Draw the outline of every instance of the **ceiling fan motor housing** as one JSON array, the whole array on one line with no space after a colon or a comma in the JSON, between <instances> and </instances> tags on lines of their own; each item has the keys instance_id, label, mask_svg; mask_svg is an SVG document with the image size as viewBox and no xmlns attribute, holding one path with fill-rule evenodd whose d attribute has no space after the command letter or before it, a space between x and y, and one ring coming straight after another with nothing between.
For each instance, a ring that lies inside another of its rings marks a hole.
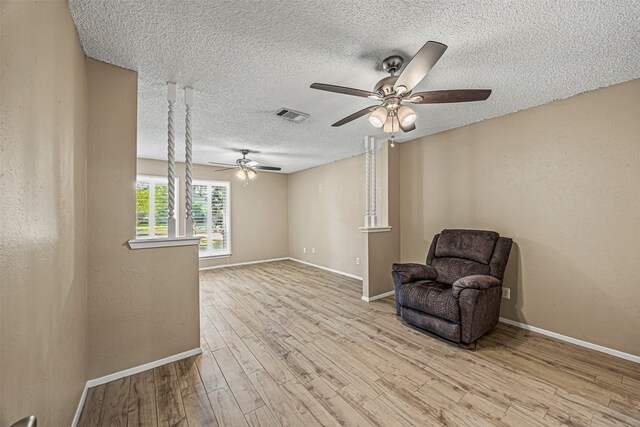
<instances>
[{"instance_id":1,"label":"ceiling fan motor housing","mask_svg":"<svg viewBox=\"0 0 640 427\"><path fill-rule=\"evenodd\" d=\"M396 76L390 76L382 79L375 85L374 90L375 92L380 93L384 96L391 95L395 93L394 85L398 77Z\"/></svg>"}]
</instances>

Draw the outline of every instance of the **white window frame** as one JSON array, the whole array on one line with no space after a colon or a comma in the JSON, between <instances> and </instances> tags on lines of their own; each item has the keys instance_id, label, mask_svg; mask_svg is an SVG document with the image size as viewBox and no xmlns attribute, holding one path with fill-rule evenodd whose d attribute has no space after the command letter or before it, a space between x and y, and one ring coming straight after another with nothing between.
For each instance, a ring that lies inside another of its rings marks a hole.
<instances>
[{"instance_id":1,"label":"white window frame","mask_svg":"<svg viewBox=\"0 0 640 427\"><path fill-rule=\"evenodd\" d=\"M213 258L228 257L232 255L232 240L231 236L232 232L231 211L231 181L209 180L193 180L192 183L193 186L197 185L208 186L207 197L207 251L199 251L199 259ZM214 252L210 248L212 237L211 194L210 187L214 187L215 186L226 187L226 200L225 213L227 228L226 232L227 246L226 251L222 252Z\"/></svg>"},{"instance_id":2,"label":"white window frame","mask_svg":"<svg viewBox=\"0 0 640 427\"><path fill-rule=\"evenodd\" d=\"M136 198L137 196L137 183L141 181L145 182L149 182L150 186L149 191L149 196L151 200L152 196L154 201L153 205L149 200L149 236L138 236L136 229L134 233L137 239L149 239L168 238L168 236L161 236L159 237L155 236L155 184L168 185L168 179L167 177L151 175L136 175ZM174 202L175 212L174 214L176 219L180 218L179 213L179 191L178 178L175 178L175 198Z\"/></svg>"}]
</instances>

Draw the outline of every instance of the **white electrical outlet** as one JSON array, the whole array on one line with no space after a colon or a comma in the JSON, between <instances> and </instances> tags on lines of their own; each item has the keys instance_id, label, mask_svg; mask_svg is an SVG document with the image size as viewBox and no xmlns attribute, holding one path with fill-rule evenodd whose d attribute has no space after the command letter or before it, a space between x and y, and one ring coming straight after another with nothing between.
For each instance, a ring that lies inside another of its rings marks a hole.
<instances>
[{"instance_id":1,"label":"white electrical outlet","mask_svg":"<svg viewBox=\"0 0 640 427\"><path fill-rule=\"evenodd\" d=\"M356 265L360 265L360 259L358 256L355 261Z\"/></svg>"},{"instance_id":2,"label":"white electrical outlet","mask_svg":"<svg viewBox=\"0 0 640 427\"><path fill-rule=\"evenodd\" d=\"M315 254L315 248L312 248L312 253Z\"/></svg>"},{"instance_id":3,"label":"white electrical outlet","mask_svg":"<svg viewBox=\"0 0 640 427\"><path fill-rule=\"evenodd\" d=\"M510 288L507 288L503 287L502 290L502 298L506 299L510 299Z\"/></svg>"},{"instance_id":4,"label":"white electrical outlet","mask_svg":"<svg viewBox=\"0 0 640 427\"><path fill-rule=\"evenodd\" d=\"M303 248L303 253L306 253L307 251L306 247Z\"/></svg>"}]
</instances>

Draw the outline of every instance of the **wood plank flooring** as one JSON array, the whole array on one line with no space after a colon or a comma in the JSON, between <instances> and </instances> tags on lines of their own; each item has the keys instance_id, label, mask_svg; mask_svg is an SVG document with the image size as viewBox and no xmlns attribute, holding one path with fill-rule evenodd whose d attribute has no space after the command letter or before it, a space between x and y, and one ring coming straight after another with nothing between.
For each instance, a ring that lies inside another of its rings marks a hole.
<instances>
[{"instance_id":1,"label":"wood plank flooring","mask_svg":"<svg viewBox=\"0 0 640 427\"><path fill-rule=\"evenodd\" d=\"M90 389L80 421L81 426L376 426L458 425L469 426L497 425L512 426L547 425L640 426L640 365L501 324L479 341L477 351L464 350L406 326L395 315L393 298L367 303L360 300L361 282L290 261L284 261L201 272L201 343L203 354Z\"/></svg>"}]
</instances>

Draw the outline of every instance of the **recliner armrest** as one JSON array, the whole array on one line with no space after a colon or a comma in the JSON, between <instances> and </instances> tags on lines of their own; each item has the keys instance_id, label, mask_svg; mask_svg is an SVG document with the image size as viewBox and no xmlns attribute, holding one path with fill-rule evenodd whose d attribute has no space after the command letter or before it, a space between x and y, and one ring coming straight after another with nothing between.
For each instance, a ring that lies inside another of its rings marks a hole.
<instances>
[{"instance_id":1,"label":"recliner armrest","mask_svg":"<svg viewBox=\"0 0 640 427\"><path fill-rule=\"evenodd\" d=\"M453 296L458 298L461 291L465 289L471 289L484 290L496 287L501 285L501 280L495 277L487 275L471 275L460 279L453 283L452 288Z\"/></svg>"},{"instance_id":2,"label":"recliner armrest","mask_svg":"<svg viewBox=\"0 0 640 427\"><path fill-rule=\"evenodd\" d=\"M432 266L414 263L396 264L394 263L391 270L399 275L402 284L413 282L420 280L435 280L437 277L437 271Z\"/></svg>"}]
</instances>

